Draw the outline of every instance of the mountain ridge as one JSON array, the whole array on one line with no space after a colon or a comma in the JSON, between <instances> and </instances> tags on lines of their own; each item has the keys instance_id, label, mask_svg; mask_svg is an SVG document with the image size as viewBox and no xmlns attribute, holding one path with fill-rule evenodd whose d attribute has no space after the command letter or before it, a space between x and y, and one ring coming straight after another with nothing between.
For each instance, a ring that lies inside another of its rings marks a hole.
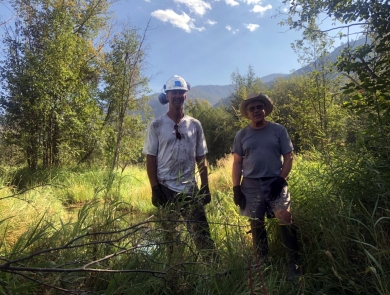
<instances>
[{"instance_id":1,"label":"mountain ridge","mask_svg":"<svg viewBox=\"0 0 390 295\"><path fill-rule=\"evenodd\" d=\"M234 84L227 85L202 85L192 86L190 90L187 94L187 100L202 99L206 100L213 106L217 106L223 102L227 102L234 90ZM264 76L259 79L264 83L269 84L274 82L277 78L287 78L293 75L300 75L312 71L314 68L312 64L310 64L292 72L293 73L288 74L280 73L275 73ZM165 113L168 109L168 105L162 105L159 103L158 96L161 93L155 93L150 96L149 105L153 110L154 116L157 117ZM335 62L337 58L341 53L343 49L350 44L342 44L334 49L328 56L329 61ZM364 44L364 42L368 42L364 39L355 40L351 46L354 47Z\"/></svg>"}]
</instances>

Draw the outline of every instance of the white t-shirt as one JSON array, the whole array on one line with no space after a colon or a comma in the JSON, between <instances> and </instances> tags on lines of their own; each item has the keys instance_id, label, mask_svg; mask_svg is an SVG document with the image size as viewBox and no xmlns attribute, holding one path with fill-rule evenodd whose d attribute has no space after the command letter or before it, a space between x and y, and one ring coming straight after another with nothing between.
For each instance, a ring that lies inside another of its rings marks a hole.
<instances>
[{"instance_id":1,"label":"white t-shirt","mask_svg":"<svg viewBox=\"0 0 390 295\"><path fill-rule=\"evenodd\" d=\"M143 149L143 153L157 157L157 173L158 181L172 190L178 192L186 191L190 193L196 188L195 171L196 157L203 156L208 152L203 131L201 124L198 120L186 115L181 120L178 124L178 131L181 135L181 139L177 139L174 127L175 123L165 114L152 121L148 128L145 143Z\"/></svg>"}]
</instances>

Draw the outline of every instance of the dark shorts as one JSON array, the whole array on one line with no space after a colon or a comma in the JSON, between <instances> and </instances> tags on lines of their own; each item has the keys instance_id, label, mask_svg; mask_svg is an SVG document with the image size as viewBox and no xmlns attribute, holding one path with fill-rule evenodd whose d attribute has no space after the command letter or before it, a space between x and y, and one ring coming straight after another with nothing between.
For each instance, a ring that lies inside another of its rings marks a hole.
<instances>
[{"instance_id":1,"label":"dark shorts","mask_svg":"<svg viewBox=\"0 0 390 295\"><path fill-rule=\"evenodd\" d=\"M287 186L284 187L281 193L277 199L271 202L269 198L270 184L277 178L270 178L266 180L247 178L243 177L241 184L241 188L242 192L245 196L246 200L246 205L245 210L240 210L240 215L241 215L253 218L258 218L263 219L266 213L272 213L280 209L289 210L290 206L290 194Z\"/></svg>"}]
</instances>

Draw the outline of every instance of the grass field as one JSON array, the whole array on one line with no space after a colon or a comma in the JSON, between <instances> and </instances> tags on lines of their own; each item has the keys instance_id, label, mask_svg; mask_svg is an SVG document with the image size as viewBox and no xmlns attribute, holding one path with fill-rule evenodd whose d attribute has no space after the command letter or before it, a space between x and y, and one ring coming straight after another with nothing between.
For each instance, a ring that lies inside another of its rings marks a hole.
<instances>
[{"instance_id":1,"label":"grass field","mask_svg":"<svg viewBox=\"0 0 390 295\"><path fill-rule=\"evenodd\" d=\"M175 249L174 256L168 259L166 242L162 238L161 218L150 200L151 194L146 172L142 166L132 166L112 177L105 169L42 171L31 174L22 169L2 169L0 228L1 241L0 248L0 294L373 294L389 295L390 249L389 220L388 193L383 191L380 199L377 190L365 188L368 182L378 182L381 178L367 179L367 164L342 158L335 158L332 163L324 163L318 154L297 157L289 181L293 200L292 209L294 220L299 228L300 251L304 275L292 283L286 281L286 251L280 242L277 220L267 220L272 265L260 268L248 267L256 262L246 218L239 216L232 200L231 173L232 158L226 158L210 169L209 177L212 201L206 208L212 234L217 245L220 261L210 261L197 252L183 224L178 222L177 232L181 237L174 241ZM358 186L364 180L364 186Z\"/></svg>"}]
</instances>

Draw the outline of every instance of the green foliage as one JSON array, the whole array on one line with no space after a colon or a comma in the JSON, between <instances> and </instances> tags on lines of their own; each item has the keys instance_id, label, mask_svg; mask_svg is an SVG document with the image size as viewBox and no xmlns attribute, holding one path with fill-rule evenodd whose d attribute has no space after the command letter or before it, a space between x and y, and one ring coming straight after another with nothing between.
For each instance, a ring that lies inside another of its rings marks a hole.
<instances>
[{"instance_id":1,"label":"green foliage","mask_svg":"<svg viewBox=\"0 0 390 295\"><path fill-rule=\"evenodd\" d=\"M390 236L389 183L388 162L383 163L383 170L377 170L379 160L371 151L361 150L361 155L357 151L339 149L325 154L314 151L297 156L289 181L292 198L292 213L299 232L304 276L294 284L287 283L285 252L278 235L276 220L267 220L271 260L271 266L261 268L262 280L256 267L248 269L256 260L253 256L248 221L239 215L232 201L231 180L232 156L222 159L210 171L211 204L206 206L207 215L220 257L220 263L205 260L197 253L184 225L178 220L177 232L180 242L172 260L168 263L166 249L168 245L162 238L161 220L156 210L151 207L149 190L146 201L150 207L145 215L136 210L141 209L140 194L136 189L147 181L145 171L134 166L130 173L118 178L115 187L129 193L129 199L126 203L115 198L95 198L67 215L46 209L53 205L55 199L43 200L47 207L39 207L38 199L32 195L17 201L21 211L11 211L5 202L17 199L0 199L3 209L0 213L11 212L20 217L15 226L16 216L0 222L4 242L0 246L0 255L3 261L0 266L1 293L17 294L28 290L29 294L40 294L44 292L55 292L55 288L66 290L111 294L170 294L175 293L200 294L246 294L252 290L259 293L276 294L388 294L390 286L390 255L387 244ZM57 179L98 187L105 176L96 172L83 173L79 172L70 178L68 173L64 173ZM42 189L39 196L55 196L58 192L46 193ZM35 272L23 271L24 267L41 270ZM125 209L131 203L133 210ZM34 213L34 218L25 218ZM36 207L44 210L30 210Z\"/></svg>"},{"instance_id":2,"label":"green foliage","mask_svg":"<svg viewBox=\"0 0 390 295\"><path fill-rule=\"evenodd\" d=\"M274 102L275 106L271 118L277 122L285 126L289 132L291 138L296 152L311 150L312 148L324 150L333 145L343 145L347 140L347 130L354 132L351 124L354 120L346 109L342 108L341 99L331 93L337 90L337 85L329 81L329 85L319 85L318 80L323 73L315 71L307 75L293 76L288 79L277 79L269 93Z\"/></svg>"},{"instance_id":3,"label":"green foliage","mask_svg":"<svg viewBox=\"0 0 390 295\"><path fill-rule=\"evenodd\" d=\"M105 62L103 74L104 88L100 95L100 100L104 107L105 111L105 118L103 124L103 128L108 129L111 136L106 148L108 153L109 166L113 169L122 164L128 164L129 162L138 160L143 140L143 134L141 133L146 123L139 113L146 111L146 97L139 98L140 94L148 90L147 85L148 80L143 75L142 71L145 64L146 54L143 41L145 37L138 34L138 30L125 27L122 32L116 35L113 39L110 45L111 51L105 55Z\"/></svg>"},{"instance_id":4,"label":"green foliage","mask_svg":"<svg viewBox=\"0 0 390 295\"><path fill-rule=\"evenodd\" d=\"M7 28L8 33L4 41L6 58L0 68L4 92L1 98L1 106L5 115L3 119L2 143L7 151L12 146L18 156L21 152L24 159L31 170L84 163L107 164L116 167L140 160L140 148L143 137L142 131L146 123L141 114L146 114L146 99L143 95L147 90L147 79L143 76L146 54L143 41L146 36L139 36L136 29L125 27L116 36L103 36L107 27L109 1L103 0L79 1L38 0L30 2L15 1L14 6L19 16L12 33L12 27ZM112 38L108 52L104 52L105 44L100 42L99 37Z\"/></svg>"},{"instance_id":5,"label":"green foliage","mask_svg":"<svg viewBox=\"0 0 390 295\"><path fill-rule=\"evenodd\" d=\"M240 74L238 70L232 73L231 77L232 83L235 87L235 89L231 96L231 100L226 108L227 112L234 116L235 120L234 119L233 124L240 128L244 127L248 123L246 119L242 120L240 112L239 107L241 103L249 94L253 92L262 93L266 92L267 88L259 78L255 76L255 73L252 66L249 66L247 74L244 76Z\"/></svg>"},{"instance_id":6,"label":"green foliage","mask_svg":"<svg viewBox=\"0 0 390 295\"><path fill-rule=\"evenodd\" d=\"M5 61L0 70L6 92L1 101L2 108L5 112L5 129L3 140L22 149L30 169L36 169L39 165L50 167L71 158L78 158L97 136L94 124L99 115L94 93L97 83L96 52L91 45L98 32L102 27L107 6L107 1L83 2L86 6L70 2L41 0L30 3L15 1L14 7L19 17L15 25L14 34L8 34L4 41L7 48Z\"/></svg>"},{"instance_id":7,"label":"green foliage","mask_svg":"<svg viewBox=\"0 0 390 295\"><path fill-rule=\"evenodd\" d=\"M296 199L293 208L296 222L300 224L303 244L303 250L307 259L307 268L312 269L313 275L311 283L316 290L321 289L326 293L339 294L386 294L389 290L389 281L385 278L390 257L385 245L390 233L387 228L390 221L389 217L388 173L377 173L375 160L370 153L364 152L364 156L354 151L344 151L340 149L328 154L326 164L322 154L314 153L306 156L304 161L300 158L289 182L292 194Z\"/></svg>"},{"instance_id":8,"label":"green foliage","mask_svg":"<svg viewBox=\"0 0 390 295\"><path fill-rule=\"evenodd\" d=\"M338 71L349 79L343 88L345 95L352 95L350 99L344 105L359 114L368 113L368 127L364 130L376 138L376 142L380 144L389 131L389 119L390 71L389 67L390 59L390 46L389 37L390 24L388 18L390 7L387 1L357 1L353 2L347 1L315 1L299 0L292 3L289 9L289 17L281 22L293 28L304 28L304 34L320 33L314 26L317 17L322 13L337 20L347 28L358 25L362 25L362 35L367 40L366 44L358 47L348 46L343 52L337 64ZM343 34L341 36L351 37Z\"/></svg>"},{"instance_id":9,"label":"green foliage","mask_svg":"<svg viewBox=\"0 0 390 295\"><path fill-rule=\"evenodd\" d=\"M237 130L231 123L233 119L231 115L225 111L223 107L214 108L206 101L201 101L197 100L189 101L186 104L186 111L192 116L201 122L204 132L209 152L207 156L208 161L213 165L215 165L219 159L223 158L230 153L235 134Z\"/></svg>"}]
</instances>

